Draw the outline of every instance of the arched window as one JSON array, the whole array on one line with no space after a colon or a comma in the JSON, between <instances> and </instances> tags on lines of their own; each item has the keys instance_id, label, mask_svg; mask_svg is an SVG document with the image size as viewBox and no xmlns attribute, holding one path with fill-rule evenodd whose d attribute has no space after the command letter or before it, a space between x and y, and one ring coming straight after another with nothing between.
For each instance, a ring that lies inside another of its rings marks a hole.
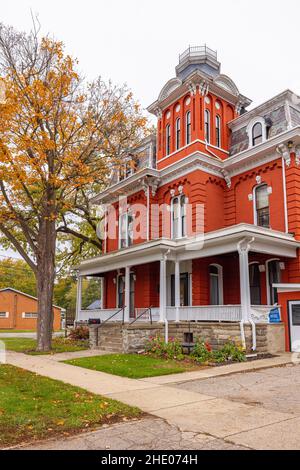
<instances>
[{"instance_id":1,"label":"arched window","mask_svg":"<svg viewBox=\"0 0 300 470\"><path fill-rule=\"evenodd\" d=\"M270 218L269 195L268 188L267 184L263 184L256 187L254 191L255 215L255 223L256 225L268 228L270 227Z\"/></svg>"},{"instance_id":2,"label":"arched window","mask_svg":"<svg viewBox=\"0 0 300 470\"><path fill-rule=\"evenodd\" d=\"M210 288L210 305L222 305L223 303L223 270L222 266L213 264L209 266Z\"/></svg>"},{"instance_id":3,"label":"arched window","mask_svg":"<svg viewBox=\"0 0 300 470\"><path fill-rule=\"evenodd\" d=\"M251 305L261 305L261 289L260 278L259 263L254 262L249 265L249 271L250 289Z\"/></svg>"},{"instance_id":4,"label":"arched window","mask_svg":"<svg viewBox=\"0 0 300 470\"><path fill-rule=\"evenodd\" d=\"M255 146L263 142L263 127L261 123L262 122L258 122L253 126L252 131L252 146Z\"/></svg>"},{"instance_id":5,"label":"arched window","mask_svg":"<svg viewBox=\"0 0 300 470\"><path fill-rule=\"evenodd\" d=\"M177 118L176 123L176 150L178 150L180 148L181 144L181 123L180 118Z\"/></svg>"},{"instance_id":6,"label":"arched window","mask_svg":"<svg viewBox=\"0 0 300 470\"><path fill-rule=\"evenodd\" d=\"M205 138L206 142L210 143L210 112L207 110L205 110Z\"/></svg>"},{"instance_id":7,"label":"arched window","mask_svg":"<svg viewBox=\"0 0 300 470\"><path fill-rule=\"evenodd\" d=\"M189 110L186 114L186 145L190 144L191 140L191 113Z\"/></svg>"},{"instance_id":8,"label":"arched window","mask_svg":"<svg viewBox=\"0 0 300 470\"><path fill-rule=\"evenodd\" d=\"M171 132L169 123L166 127L166 155L168 155L170 154L171 138Z\"/></svg>"},{"instance_id":9,"label":"arched window","mask_svg":"<svg viewBox=\"0 0 300 470\"><path fill-rule=\"evenodd\" d=\"M183 195L177 196L172 199L171 207L172 219L172 238L176 239L181 238L186 236L186 197Z\"/></svg>"},{"instance_id":10,"label":"arched window","mask_svg":"<svg viewBox=\"0 0 300 470\"><path fill-rule=\"evenodd\" d=\"M217 115L216 118L216 147L221 147L221 119L219 115Z\"/></svg>"}]
</instances>

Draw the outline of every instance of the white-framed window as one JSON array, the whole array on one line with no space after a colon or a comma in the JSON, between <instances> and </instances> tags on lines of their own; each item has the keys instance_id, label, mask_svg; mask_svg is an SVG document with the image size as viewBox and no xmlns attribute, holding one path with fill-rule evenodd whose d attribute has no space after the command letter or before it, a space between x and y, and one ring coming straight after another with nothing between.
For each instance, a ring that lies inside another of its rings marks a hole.
<instances>
[{"instance_id":1,"label":"white-framed window","mask_svg":"<svg viewBox=\"0 0 300 470\"><path fill-rule=\"evenodd\" d=\"M254 223L259 226L267 228L271 227L270 226L270 217L269 194L269 189L267 184L265 183L259 185L254 188L254 195L253 199L254 203Z\"/></svg>"},{"instance_id":2,"label":"white-framed window","mask_svg":"<svg viewBox=\"0 0 300 470\"><path fill-rule=\"evenodd\" d=\"M9 312L0 312L0 318L9 318Z\"/></svg>"},{"instance_id":3,"label":"white-framed window","mask_svg":"<svg viewBox=\"0 0 300 470\"><path fill-rule=\"evenodd\" d=\"M189 110L186 114L186 145L190 144L191 142L191 113Z\"/></svg>"},{"instance_id":4,"label":"white-framed window","mask_svg":"<svg viewBox=\"0 0 300 470\"><path fill-rule=\"evenodd\" d=\"M171 150L171 128L169 123L166 127L166 155L169 155Z\"/></svg>"},{"instance_id":5,"label":"white-framed window","mask_svg":"<svg viewBox=\"0 0 300 470\"><path fill-rule=\"evenodd\" d=\"M215 122L216 128L216 147L220 148L221 146L221 118L218 114L216 117L216 124Z\"/></svg>"},{"instance_id":6,"label":"white-framed window","mask_svg":"<svg viewBox=\"0 0 300 470\"><path fill-rule=\"evenodd\" d=\"M223 295L223 268L221 265L215 264L211 264L209 267L210 290L210 305L222 305L224 304Z\"/></svg>"},{"instance_id":7,"label":"white-framed window","mask_svg":"<svg viewBox=\"0 0 300 470\"><path fill-rule=\"evenodd\" d=\"M281 275L280 260L278 259L271 259L266 261L266 273L267 293L267 297L268 305L273 305L278 303L278 296L277 289L273 287L273 284L277 284L281 282Z\"/></svg>"},{"instance_id":8,"label":"white-framed window","mask_svg":"<svg viewBox=\"0 0 300 470\"><path fill-rule=\"evenodd\" d=\"M176 150L179 150L181 145L181 122L180 118L177 118L175 128L176 126Z\"/></svg>"},{"instance_id":9,"label":"white-framed window","mask_svg":"<svg viewBox=\"0 0 300 470\"><path fill-rule=\"evenodd\" d=\"M122 212L119 216L119 248L126 248L132 245L133 243L133 215L129 208L127 212Z\"/></svg>"},{"instance_id":10,"label":"white-framed window","mask_svg":"<svg viewBox=\"0 0 300 470\"><path fill-rule=\"evenodd\" d=\"M38 313L36 312L23 312L22 314L22 318L27 319L37 319L38 317Z\"/></svg>"},{"instance_id":11,"label":"white-framed window","mask_svg":"<svg viewBox=\"0 0 300 470\"><path fill-rule=\"evenodd\" d=\"M259 144L265 142L267 139L267 134L268 130L266 122L264 118L262 117L256 117L250 121L247 127L247 132L249 139L249 145L250 147L254 147Z\"/></svg>"},{"instance_id":12,"label":"white-framed window","mask_svg":"<svg viewBox=\"0 0 300 470\"><path fill-rule=\"evenodd\" d=\"M175 239L182 238L186 236L186 209L187 199L185 195L181 195L173 198L171 202L171 207L172 221L171 228L172 238Z\"/></svg>"},{"instance_id":13,"label":"white-framed window","mask_svg":"<svg viewBox=\"0 0 300 470\"><path fill-rule=\"evenodd\" d=\"M210 143L210 114L209 110L205 110L205 141L208 143Z\"/></svg>"}]
</instances>

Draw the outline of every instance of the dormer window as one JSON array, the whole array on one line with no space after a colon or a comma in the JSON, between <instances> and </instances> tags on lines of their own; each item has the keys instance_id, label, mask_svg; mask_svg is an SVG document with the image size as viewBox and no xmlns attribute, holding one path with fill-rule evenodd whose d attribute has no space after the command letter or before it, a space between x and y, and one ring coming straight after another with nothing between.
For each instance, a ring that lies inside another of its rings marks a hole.
<instances>
[{"instance_id":1,"label":"dormer window","mask_svg":"<svg viewBox=\"0 0 300 470\"><path fill-rule=\"evenodd\" d=\"M186 145L190 144L191 142L191 113L189 110L186 114Z\"/></svg>"},{"instance_id":2,"label":"dormer window","mask_svg":"<svg viewBox=\"0 0 300 470\"><path fill-rule=\"evenodd\" d=\"M255 146L263 142L263 131L262 124L259 122L255 124L252 129L252 146Z\"/></svg>"},{"instance_id":3,"label":"dormer window","mask_svg":"<svg viewBox=\"0 0 300 470\"><path fill-rule=\"evenodd\" d=\"M166 155L168 155L170 154L171 140L171 132L169 123L166 127Z\"/></svg>"},{"instance_id":4,"label":"dormer window","mask_svg":"<svg viewBox=\"0 0 300 470\"><path fill-rule=\"evenodd\" d=\"M205 141L208 143L210 143L210 112L207 110L205 110Z\"/></svg>"},{"instance_id":5,"label":"dormer window","mask_svg":"<svg viewBox=\"0 0 300 470\"><path fill-rule=\"evenodd\" d=\"M247 131L249 138L249 143L250 147L254 147L266 141L267 139L267 132L268 128L265 119L262 117L257 117L253 119L252 119L248 125L247 127Z\"/></svg>"}]
</instances>

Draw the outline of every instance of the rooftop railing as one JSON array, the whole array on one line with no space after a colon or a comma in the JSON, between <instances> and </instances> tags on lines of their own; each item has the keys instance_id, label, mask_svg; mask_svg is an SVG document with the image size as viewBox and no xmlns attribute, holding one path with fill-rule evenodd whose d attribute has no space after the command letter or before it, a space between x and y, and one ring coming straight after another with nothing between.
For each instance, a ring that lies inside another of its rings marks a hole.
<instances>
[{"instance_id":1,"label":"rooftop railing","mask_svg":"<svg viewBox=\"0 0 300 470\"><path fill-rule=\"evenodd\" d=\"M203 56L204 57L209 56L214 59L217 60L217 51L215 51L205 45L206 46L195 46L193 47L189 46L189 48L185 50L182 54L179 55L179 63L181 63L189 57L199 57Z\"/></svg>"}]
</instances>

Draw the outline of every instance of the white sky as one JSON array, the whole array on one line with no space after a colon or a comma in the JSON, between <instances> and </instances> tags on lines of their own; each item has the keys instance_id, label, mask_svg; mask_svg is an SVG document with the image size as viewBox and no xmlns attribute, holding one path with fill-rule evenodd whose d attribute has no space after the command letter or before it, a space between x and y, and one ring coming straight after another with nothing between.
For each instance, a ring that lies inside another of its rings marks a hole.
<instances>
[{"instance_id":1,"label":"white sky","mask_svg":"<svg viewBox=\"0 0 300 470\"><path fill-rule=\"evenodd\" d=\"M145 108L156 99L160 90L167 80L174 76L179 53L184 51L189 45L201 45L205 43L210 47L217 50L223 73L229 75L236 83L241 92L258 104L289 87L300 95L299 27L300 7L299 0L105 0L10 0L2 4L0 21L14 26L19 29L28 30L31 22L30 8L39 15L44 32L49 32L65 43L67 51L79 59L80 67L86 76L92 78L101 74L105 79L110 78L117 83L127 83Z\"/></svg>"},{"instance_id":2,"label":"white sky","mask_svg":"<svg viewBox=\"0 0 300 470\"><path fill-rule=\"evenodd\" d=\"M300 9L300 0L113 0L10 0L2 3L0 21L11 25L20 30L29 30L31 25L30 9L39 16L44 33L48 32L64 42L67 52L78 58L82 72L90 79L100 75L105 79L111 78L113 82L121 84L126 82L133 91L135 96L145 108L155 100L166 81L174 76L179 53L184 51L189 45L201 45L205 44L218 51L218 58L222 65L222 72L228 75L234 80L241 92L253 100L256 105L289 87L300 95L299 25Z\"/></svg>"}]
</instances>

